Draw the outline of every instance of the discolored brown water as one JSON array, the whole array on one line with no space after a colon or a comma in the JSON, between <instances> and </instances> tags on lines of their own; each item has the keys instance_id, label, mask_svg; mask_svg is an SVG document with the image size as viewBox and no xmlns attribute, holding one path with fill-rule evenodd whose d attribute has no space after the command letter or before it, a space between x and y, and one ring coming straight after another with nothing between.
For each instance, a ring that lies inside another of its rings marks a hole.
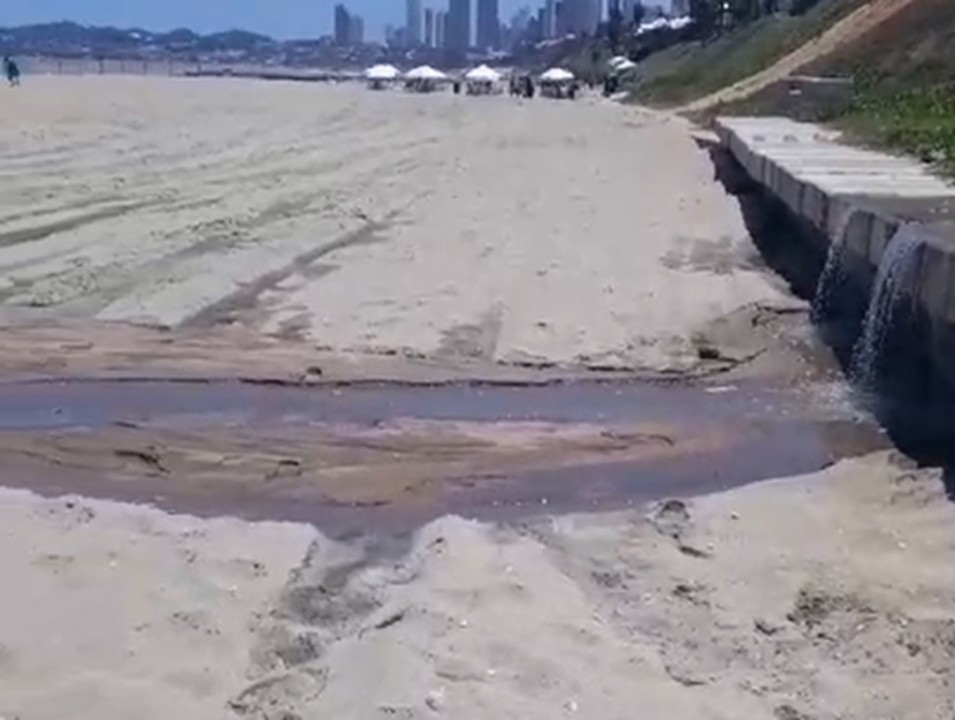
<instances>
[{"instance_id":1,"label":"discolored brown water","mask_svg":"<svg viewBox=\"0 0 955 720\"><path fill-rule=\"evenodd\" d=\"M398 385L299 388L241 383L74 381L0 385L0 468L6 483L53 495L76 492L93 496L154 503L168 509L206 515L231 514L248 518L309 521L336 535L381 527L401 531L448 512L475 517L514 518L530 514L625 507L664 497L698 495L765 479L815 471L841 458L884 446L882 435L875 426L847 415L824 413L806 392L766 387L583 382L536 386L454 384L427 387Z\"/></svg>"}]
</instances>

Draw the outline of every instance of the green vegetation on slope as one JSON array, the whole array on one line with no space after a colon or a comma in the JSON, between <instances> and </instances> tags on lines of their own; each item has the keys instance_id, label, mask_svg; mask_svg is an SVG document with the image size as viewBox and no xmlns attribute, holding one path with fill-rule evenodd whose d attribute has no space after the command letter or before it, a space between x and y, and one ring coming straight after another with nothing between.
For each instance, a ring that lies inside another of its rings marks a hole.
<instances>
[{"instance_id":1,"label":"green vegetation on slope","mask_svg":"<svg viewBox=\"0 0 955 720\"><path fill-rule=\"evenodd\" d=\"M948 85L913 89L894 93L871 92L860 95L845 114L835 119L835 124L847 131L849 135L867 143L912 154L927 162L937 165L944 173L955 174L955 86Z\"/></svg>"},{"instance_id":2,"label":"green vegetation on slope","mask_svg":"<svg viewBox=\"0 0 955 720\"><path fill-rule=\"evenodd\" d=\"M938 166L944 172L955 175L955 32L955 3L950 0L920 0L900 11L897 15L850 46L816 62L807 69L820 74L854 77L857 88L856 98L847 112L829 120L862 142L915 155Z\"/></svg>"},{"instance_id":3,"label":"green vegetation on slope","mask_svg":"<svg viewBox=\"0 0 955 720\"><path fill-rule=\"evenodd\" d=\"M861 5L866 0L823 0L801 16L778 15L766 17L727 34L707 41L680 44L651 56L644 61L636 84L632 90L635 101L662 106L682 104L703 96L746 78L768 67L781 58L820 34L840 19Z\"/></svg>"}]
</instances>

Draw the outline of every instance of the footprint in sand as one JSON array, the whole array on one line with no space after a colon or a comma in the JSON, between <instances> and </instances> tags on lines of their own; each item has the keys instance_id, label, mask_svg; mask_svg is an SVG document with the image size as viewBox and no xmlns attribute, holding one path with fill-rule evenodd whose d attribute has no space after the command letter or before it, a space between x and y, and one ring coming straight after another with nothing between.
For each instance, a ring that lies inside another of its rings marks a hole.
<instances>
[{"instance_id":1,"label":"footprint in sand","mask_svg":"<svg viewBox=\"0 0 955 720\"><path fill-rule=\"evenodd\" d=\"M75 557L71 555L49 554L42 554L32 560L33 566L47 571L55 575L59 575L71 569L75 563Z\"/></svg>"}]
</instances>

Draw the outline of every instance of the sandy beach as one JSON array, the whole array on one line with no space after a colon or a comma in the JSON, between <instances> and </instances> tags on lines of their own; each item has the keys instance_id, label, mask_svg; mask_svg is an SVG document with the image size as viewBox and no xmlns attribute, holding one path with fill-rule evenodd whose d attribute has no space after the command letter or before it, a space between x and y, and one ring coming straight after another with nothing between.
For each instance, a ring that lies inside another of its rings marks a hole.
<instances>
[{"instance_id":1,"label":"sandy beach","mask_svg":"<svg viewBox=\"0 0 955 720\"><path fill-rule=\"evenodd\" d=\"M310 718L557 717L630 718L637 708L642 716L708 720L817 719L889 717L940 720L953 717L955 578L949 556L955 547L954 513L937 473L912 470L881 455L840 465L827 472L625 514L572 515L501 528L450 517L436 521L405 540L332 542L308 526L194 520L131 507L78 499L40 500L19 491L2 493L4 593L0 597L0 693L5 717L36 718Z\"/></svg>"},{"instance_id":2,"label":"sandy beach","mask_svg":"<svg viewBox=\"0 0 955 720\"><path fill-rule=\"evenodd\" d=\"M678 120L595 100L572 104L367 92L360 88L238 81L86 77L36 79L18 92L0 131L0 179L7 189L0 198L0 313L8 318L75 317L200 326L238 323L335 351L482 358L501 363L589 364L660 371L690 369L698 360L691 339L715 320L747 306L784 304L783 283L760 268L737 205L713 179L713 166Z\"/></svg>"},{"instance_id":3,"label":"sandy beach","mask_svg":"<svg viewBox=\"0 0 955 720\"><path fill-rule=\"evenodd\" d=\"M716 179L712 158L683 119L587 97L574 103L366 92L363 88L221 79L31 77L5 100L0 152L0 720L227 718L232 720L662 718L686 720L949 720L955 716L955 490L950 473L915 467L858 404L808 322L808 307L762 259L735 197Z\"/></svg>"}]
</instances>

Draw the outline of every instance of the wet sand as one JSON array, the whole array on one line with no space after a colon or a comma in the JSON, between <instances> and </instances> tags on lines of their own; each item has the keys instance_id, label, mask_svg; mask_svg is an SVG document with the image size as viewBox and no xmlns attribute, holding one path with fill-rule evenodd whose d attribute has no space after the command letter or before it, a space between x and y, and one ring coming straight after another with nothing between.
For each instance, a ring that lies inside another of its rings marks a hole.
<instances>
[{"instance_id":1,"label":"wet sand","mask_svg":"<svg viewBox=\"0 0 955 720\"><path fill-rule=\"evenodd\" d=\"M680 120L593 100L575 104L389 94L278 82L99 78L31 78L8 108L0 138L0 481L0 518L0 718L39 718L433 718L676 717L691 720L951 720L955 677L952 479L887 453L864 455L887 441L861 412L812 334L807 308L763 263L732 197L713 178L713 166Z\"/></svg>"}]
</instances>

